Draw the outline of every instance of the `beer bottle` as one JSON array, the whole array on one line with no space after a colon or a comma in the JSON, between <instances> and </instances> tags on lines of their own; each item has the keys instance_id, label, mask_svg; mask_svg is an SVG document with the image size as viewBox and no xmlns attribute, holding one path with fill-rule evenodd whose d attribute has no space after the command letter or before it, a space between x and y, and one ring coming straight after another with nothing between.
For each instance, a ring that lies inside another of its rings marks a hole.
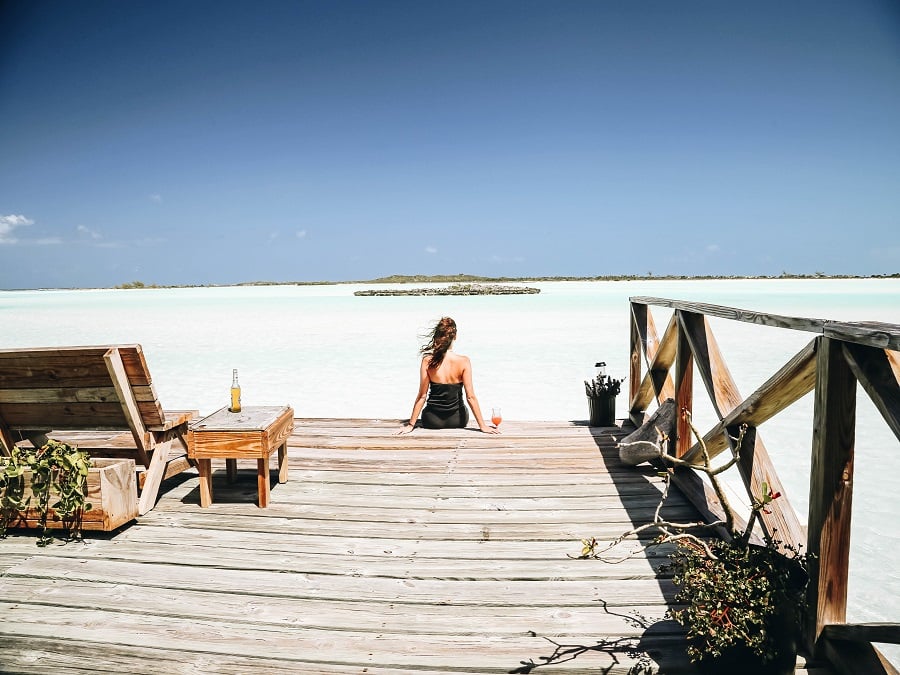
<instances>
[{"instance_id":1,"label":"beer bottle","mask_svg":"<svg viewBox=\"0 0 900 675\"><path fill-rule=\"evenodd\" d=\"M237 413L241 411L241 391L238 379L237 369L233 369L233 380L231 386L231 404L229 408L229 412Z\"/></svg>"}]
</instances>

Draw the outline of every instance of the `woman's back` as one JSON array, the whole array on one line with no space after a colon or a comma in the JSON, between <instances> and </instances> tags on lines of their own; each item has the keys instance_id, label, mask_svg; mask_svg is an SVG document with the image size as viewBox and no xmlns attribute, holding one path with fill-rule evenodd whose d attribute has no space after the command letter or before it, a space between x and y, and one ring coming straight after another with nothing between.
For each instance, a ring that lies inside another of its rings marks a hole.
<instances>
[{"instance_id":1,"label":"woman's back","mask_svg":"<svg viewBox=\"0 0 900 675\"><path fill-rule=\"evenodd\" d=\"M468 357L456 354L448 351L444 356L443 360L437 368L428 368L428 375L430 382L442 384L455 384L463 382L465 371L469 363ZM427 355L423 358L429 360L431 356Z\"/></svg>"},{"instance_id":2,"label":"woman's back","mask_svg":"<svg viewBox=\"0 0 900 675\"><path fill-rule=\"evenodd\" d=\"M452 353L450 349L457 335L455 320L449 317L442 317L435 326L428 343L422 346L420 351L423 355L420 367L419 388L409 421L400 433L408 433L414 430L420 411L422 415L422 425L428 428L456 428L465 427L468 421L468 411L461 395L465 389L465 398L471 406L480 430L486 433L498 433L496 427L490 427L485 424L473 387L471 366L468 357Z\"/></svg>"}]
</instances>

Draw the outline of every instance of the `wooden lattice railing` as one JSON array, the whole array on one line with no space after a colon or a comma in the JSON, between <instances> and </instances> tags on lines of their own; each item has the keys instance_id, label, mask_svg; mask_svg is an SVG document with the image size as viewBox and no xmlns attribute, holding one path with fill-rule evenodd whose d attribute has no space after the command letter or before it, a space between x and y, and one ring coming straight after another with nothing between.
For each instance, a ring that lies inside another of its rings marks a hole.
<instances>
[{"instance_id":1,"label":"wooden lattice railing","mask_svg":"<svg viewBox=\"0 0 900 675\"><path fill-rule=\"evenodd\" d=\"M847 323L758 313L729 307L648 297L631 297L630 417L639 425L652 402L674 397L679 410L693 411L695 369L703 383L719 421L703 435L711 457L727 450L741 424L749 425L741 449L740 475L751 494L760 495L764 481L775 491L785 492L756 428L814 389L813 435L808 518L804 528L788 499L774 500L760 516L768 534L777 530L777 539L811 553L805 645L810 654L827 661L840 673L898 673L871 643L900 643L900 624L846 624L855 435L857 382L862 386L896 437L900 440L900 326L875 322ZM709 316L813 333L813 339L747 398L741 396L710 328ZM723 513L714 495L691 472L678 478L685 492L703 512L719 518ZM680 416L671 452L688 461L700 462L699 444L693 441L686 417ZM675 310L660 339L649 306Z\"/></svg>"}]
</instances>

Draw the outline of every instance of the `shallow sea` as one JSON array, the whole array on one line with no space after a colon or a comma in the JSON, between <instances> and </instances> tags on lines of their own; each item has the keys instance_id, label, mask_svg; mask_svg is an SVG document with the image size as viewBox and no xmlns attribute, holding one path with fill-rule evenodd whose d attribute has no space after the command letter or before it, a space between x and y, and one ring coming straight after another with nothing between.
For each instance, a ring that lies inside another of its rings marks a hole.
<instances>
[{"instance_id":1,"label":"shallow sea","mask_svg":"<svg viewBox=\"0 0 900 675\"><path fill-rule=\"evenodd\" d=\"M447 297L355 297L352 292L377 285L282 286L127 290L53 290L0 292L0 347L142 343L159 397L167 408L197 408L206 414L227 404L232 368L239 369L244 404L292 404L298 416L401 419L409 415L417 385L418 347L427 328L443 315L455 317L460 330L455 350L472 357L475 389L483 409L500 406L507 420L585 420L588 414L583 385L598 360L606 361L611 376L626 376L629 357L628 297L651 296L700 301L777 314L849 321L872 320L900 324L900 279L547 282L525 284L542 289L538 295ZM850 619L858 621L898 621L895 607L900 593L900 529L895 518L900 509L898 442L860 389L851 562ZM713 329L739 390L746 396L813 338L813 334L712 319ZM793 505L806 514L813 402L811 394L760 428ZM695 418L702 429L716 420L697 376ZM660 333L668 320L669 310L653 310ZM626 407L624 394L619 400L620 416Z\"/></svg>"}]
</instances>

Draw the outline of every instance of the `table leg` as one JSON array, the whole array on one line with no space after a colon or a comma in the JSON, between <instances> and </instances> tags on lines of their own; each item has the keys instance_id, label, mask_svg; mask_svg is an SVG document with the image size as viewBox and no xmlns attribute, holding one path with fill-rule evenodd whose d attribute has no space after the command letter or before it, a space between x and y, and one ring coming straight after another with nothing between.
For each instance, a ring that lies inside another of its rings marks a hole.
<instances>
[{"instance_id":1,"label":"table leg","mask_svg":"<svg viewBox=\"0 0 900 675\"><path fill-rule=\"evenodd\" d=\"M201 507L208 507L212 502L211 467L211 459L197 459L198 463L200 490L200 501Z\"/></svg>"},{"instance_id":2,"label":"table leg","mask_svg":"<svg viewBox=\"0 0 900 675\"><path fill-rule=\"evenodd\" d=\"M259 508L265 508L268 506L270 495L269 458L258 458L258 490Z\"/></svg>"},{"instance_id":3,"label":"table leg","mask_svg":"<svg viewBox=\"0 0 900 675\"><path fill-rule=\"evenodd\" d=\"M287 442L286 442L280 446L278 450L279 483L286 483L288 480L288 471L289 473L287 457Z\"/></svg>"},{"instance_id":4,"label":"table leg","mask_svg":"<svg viewBox=\"0 0 900 675\"><path fill-rule=\"evenodd\" d=\"M226 467L227 479L229 483L235 482L237 473L236 462L236 458L226 458Z\"/></svg>"}]
</instances>

